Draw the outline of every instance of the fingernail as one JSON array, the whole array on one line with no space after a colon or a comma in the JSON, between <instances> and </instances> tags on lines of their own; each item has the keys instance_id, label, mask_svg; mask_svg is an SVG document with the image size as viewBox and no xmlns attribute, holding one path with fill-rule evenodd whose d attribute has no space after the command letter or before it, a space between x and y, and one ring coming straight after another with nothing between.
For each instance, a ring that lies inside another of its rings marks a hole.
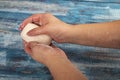
<instances>
[{"instance_id":1,"label":"fingernail","mask_svg":"<svg viewBox=\"0 0 120 80\"><path fill-rule=\"evenodd\" d=\"M21 31L22 30L20 26L19 28L17 29Z\"/></svg>"},{"instance_id":2,"label":"fingernail","mask_svg":"<svg viewBox=\"0 0 120 80\"><path fill-rule=\"evenodd\" d=\"M24 25L22 23L18 25L20 26L19 29L20 30L22 30Z\"/></svg>"},{"instance_id":3,"label":"fingernail","mask_svg":"<svg viewBox=\"0 0 120 80\"><path fill-rule=\"evenodd\" d=\"M22 25L22 23L18 25L21 27Z\"/></svg>"}]
</instances>

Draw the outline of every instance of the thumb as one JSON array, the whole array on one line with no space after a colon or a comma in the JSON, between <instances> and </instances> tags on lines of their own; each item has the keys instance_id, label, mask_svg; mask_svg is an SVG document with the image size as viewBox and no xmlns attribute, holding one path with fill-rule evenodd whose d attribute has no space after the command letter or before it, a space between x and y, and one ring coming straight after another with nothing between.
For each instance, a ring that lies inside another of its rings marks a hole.
<instances>
[{"instance_id":1,"label":"thumb","mask_svg":"<svg viewBox=\"0 0 120 80\"><path fill-rule=\"evenodd\" d=\"M31 30L27 33L27 35L32 36L43 34L46 34L46 31L45 26L40 26L42 27L38 27Z\"/></svg>"},{"instance_id":2,"label":"thumb","mask_svg":"<svg viewBox=\"0 0 120 80\"><path fill-rule=\"evenodd\" d=\"M32 49L33 48L40 43L33 41L28 43L30 48Z\"/></svg>"},{"instance_id":3,"label":"thumb","mask_svg":"<svg viewBox=\"0 0 120 80\"><path fill-rule=\"evenodd\" d=\"M41 44L37 42L30 42L29 45L31 49L32 53L45 53L50 50L52 50L52 47L49 46L44 44Z\"/></svg>"}]
</instances>

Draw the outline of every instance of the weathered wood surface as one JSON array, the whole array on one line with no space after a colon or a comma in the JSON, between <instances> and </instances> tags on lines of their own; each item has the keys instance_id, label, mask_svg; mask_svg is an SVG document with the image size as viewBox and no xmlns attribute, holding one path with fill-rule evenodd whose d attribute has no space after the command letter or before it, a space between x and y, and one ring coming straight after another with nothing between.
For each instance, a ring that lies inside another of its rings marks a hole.
<instances>
[{"instance_id":1,"label":"weathered wood surface","mask_svg":"<svg viewBox=\"0 0 120 80\"><path fill-rule=\"evenodd\" d=\"M116 20L120 20L120 0L0 0L0 80L51 80L51 77L47 68L40 64L32 60L29 56L24 53L22 46L21 38L20 37L19 32L17 29L22 20L23 20L30 15L35 13L48 12L52 13L54 15L60 19L68 23L76 24L101 22ZM64 44L58 44L53 42L54 44L63 49L74 64L90 79L88 80L120 80L120 50L118 49L101 48L95 47L89 47L80 45Z\"/></svg>"}]
</instances>

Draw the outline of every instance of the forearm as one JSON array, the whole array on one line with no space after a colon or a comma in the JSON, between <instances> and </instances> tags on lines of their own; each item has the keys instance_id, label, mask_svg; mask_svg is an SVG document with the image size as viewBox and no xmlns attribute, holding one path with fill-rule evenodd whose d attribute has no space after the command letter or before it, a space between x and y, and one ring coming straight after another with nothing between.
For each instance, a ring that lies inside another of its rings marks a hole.
<instances>
[{"instance_id":1,"label":"forearm","mask_svg":"<svg viewBox=\"0 0 120 80\"><path fill-rule=\"evenodd\" d=\"M55 80L87 80L83 74L76 68L74 67L72 63L68 60L66 59L67 60L60 58L55 57L51 60L49 60L49 64L48 62L47 66L49 69L54 79ZM54 60L54 62L51 61Z\"/></svg>"},{"instance_id":2,"label":"forearm","mask_svg":"<svg viewBox=\"0 0 120 80\"><path fill-rule=\"evenodd\" d=\"M69 33L69 36L65 39L68 39L65 41L72 43L84 45L93 46L103 47L116 48L120 48L120 21L115 21L113 22L100 23L90 24L85 24L77 25L73 25L68 33Z\"/></svg>"}]
</instances>

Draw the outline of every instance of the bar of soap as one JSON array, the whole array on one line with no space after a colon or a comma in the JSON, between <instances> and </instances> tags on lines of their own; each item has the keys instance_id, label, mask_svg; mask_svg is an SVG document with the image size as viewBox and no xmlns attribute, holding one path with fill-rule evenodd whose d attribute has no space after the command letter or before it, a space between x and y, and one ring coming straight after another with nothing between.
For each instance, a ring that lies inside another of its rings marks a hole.
<instances>
[{"instance_id":1,"label":"bar of soap","mask_svg":"<svg viewBox=\"0 0 120 80\"><path fill-rule=\"evenodd\" d=\"M36 25L31 23L28 23L24 28L21 33L21 35L22 39L26 41L27 42L35 41L36 42L40 42L38 43L49 45L50 44L52 40L50 36L42 34L43 35L32 36L28 36L27 33L31 30L37 27L40 27Z\"/></svg>"}]
</instances>

